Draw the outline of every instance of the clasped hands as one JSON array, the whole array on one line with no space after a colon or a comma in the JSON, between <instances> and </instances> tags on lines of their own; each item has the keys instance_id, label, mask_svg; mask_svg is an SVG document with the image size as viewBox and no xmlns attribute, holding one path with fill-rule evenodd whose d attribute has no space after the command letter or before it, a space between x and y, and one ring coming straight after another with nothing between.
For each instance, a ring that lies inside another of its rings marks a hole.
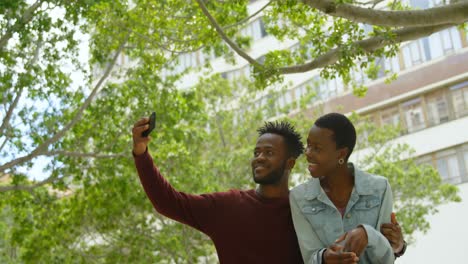
<instances>
[{"instance_id":1,"label":"clasped hands","mask_svg":"<svg viewBox=\"0 0 468 264\"><path fill-rule=\"evenodd\" d=\"M324 263L329 264L353 264L359 262L359 257L368 245L368 238L367 233L364 227L361 225L345 233L336 240L335 243L330 246L324 251L323 256ZM395 213L391 213L391 223L382 224L381 229L381 233L386 237L393 249L394 253L398 253L402 250L404 243L402 232L399 224L396 219Z\"/></svg>"},{"instance_id":2,"label":"clasped hands","mask_svg":"<svg viewBox=\"0 0 468 264\"><path fill-rule=\"evenodd\" d=\"M328 247L324 252L323 259L326 264L351 264L358 263L359 257L366 247L368 243L368 239L366 230L361 226L359 226L345 233L336 240L335 243Z\"/></svg>"}]
</instances>

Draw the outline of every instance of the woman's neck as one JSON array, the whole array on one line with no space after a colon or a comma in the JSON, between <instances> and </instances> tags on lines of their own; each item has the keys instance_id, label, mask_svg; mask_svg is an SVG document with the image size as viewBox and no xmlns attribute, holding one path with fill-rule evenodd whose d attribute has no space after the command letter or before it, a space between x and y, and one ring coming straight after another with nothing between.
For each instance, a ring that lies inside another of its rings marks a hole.
<instances>
[{"instance_id":1,"label":"woman's neck","mask_svg":"<svg viewBox=\"0 0 468 264\"><path fill-rule=\"evenodd\" d=\"M351 190L354 185L354 178L352 174L348 169L347 167L343 166L339 167L335 171L328 175L320 178L320 183L322 187L323 188L327 190L332 191L341 190L349 188L350 188Z\"/></svg>"},{"instance_id":2,"label":"woman's neck","mask_svg":"<svg viewBox=\"0 0 468 264\"><path fill-rule=\"evenodd\" d=\"M354 178L353 174L349 171L347 167L343 166L334 171L332 174L320 178L320 184L323 189L331 201L338 207L345 207L349 200L352 190L354 186Z\"/></svg>"}]
</instances>

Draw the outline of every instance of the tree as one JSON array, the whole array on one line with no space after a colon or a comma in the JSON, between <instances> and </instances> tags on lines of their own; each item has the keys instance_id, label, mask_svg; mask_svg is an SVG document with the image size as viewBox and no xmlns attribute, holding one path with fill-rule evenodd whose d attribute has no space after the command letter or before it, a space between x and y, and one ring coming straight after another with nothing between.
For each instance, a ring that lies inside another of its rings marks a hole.
<instances>
[{"instance_id":1,"label":"tree","mask_svg":"<svg viewBox=\"0 0 468 264\"><path fill-rule=\"evenodd\" d=\"M207 237L154 213L138 182L131 155L130 129L134 121L155 109L159 118L151 147L152 153L171 183L180 190L197 193L252 187L248 162L256 136L254 129L275 111L286 114L288 106L284 109L256 108L252 99L261 88L280 79L280 70L294 63L305 64L310 56L321 61L316 67L323 67L322 76L349 76L349 70L356 66L355 60L392 54L396 47L372 50L371 54L355 47L361 43L367 43L357 23L346 20L342 8L350 5L343 4L329 10L329 14L342 17L330 18L310 6L316 2L272 1L264 9L268 33L280 38L295 38L302 44L298 52L274 51L267 54L264 64L253 63L255 82L249 79L236 83L229 83L218 75L207 76L188 90L178 89L176 82L191 68L181 72L176 71L179 53L199 50L235 61L234 54L217 33L224 32L240 49L248 46L251 40L237 33L249 19L246 7L249 1L230 1L188 2L184 0L150 1L84 1L38 0L32 3L28 1L3 1L0 5L0 81L2 111L0 130L0 181L7 181L0 186L0 263L35 262L58 263L79 262L88 263L121 262L196 263L200 258L213 259L214 250ZM439 183L419 194L436 204L456 199L454 187L445 187ZM402 220L407 232L426 228L423 218L430 210L423 209L419 215L404 215ZM463 1L455 5L458 16L443 16L445 20L426 26L434 30L451 23L460 24L467 8ZM373 42L379 37L393 40L382 44L394 43L392 29L401 25L375 23ZM305 133L310 119L298 116L291 120ZM89 59L83 57L82 43L89 36ZM219 27L210 26L206 10L212 13ZM243 108L226 107L235 98ZM322 26L328 20L333 31L329 35ZM129 66L119 63L124 58L136 63ZM368 23L357 13L355 21ZM201 68L202 74L211 71L210 66ZM39 172L33 165L43 164L43 171ZM404 176L392 172L399 182ZM280 18L286 22L282 26L275 23ZM382 175L390 175L383 165ZM432 196L425 191L433 191L440 196ZM408 30L418 25L412 21Z\"/></svg>"},{"instance_id":2,"label":"tree","mask_svg":"<svg viewBox=\"0 0 468 264\"><path fill-rule=\"evenodd\" d=\"M443 5L422 10L411 10L400 1L378 1L328 0L310 1L306 0L270 1L266 4L263 19L266 23L266 30L275 37L281 40L286 38L299 40L300 48L294 52L287 50L276 50L268 52L263 63L252 57L241 48L246 40L236 41L232 38L239 35L225 20L225 15L232 7L225 3L217 4L209 3L214 7L207 6L203 0L195 0L210 24L233 51L246 60L254 67L256 79L262 87L276 81L283 74L306 72L316 69L322 69L321 76L328 80L339 75L347 83L352 81L349 74L351 69L356 68L366 69L375 67L374 63L377 57L394 57L399 43L417 39L427 36L444 29L458 25L463 26L468 20L468 0L452 1ZM361 88L354 85L356 95L364 95ZM236 1L235 5L246 5L248 1ZM364 25L370 26L373 30L364 30ZM429 6L429 1L420 1L425 3L423 7ZM240 21L247 21L248 17Z\"/></svg>"}]
</instances>

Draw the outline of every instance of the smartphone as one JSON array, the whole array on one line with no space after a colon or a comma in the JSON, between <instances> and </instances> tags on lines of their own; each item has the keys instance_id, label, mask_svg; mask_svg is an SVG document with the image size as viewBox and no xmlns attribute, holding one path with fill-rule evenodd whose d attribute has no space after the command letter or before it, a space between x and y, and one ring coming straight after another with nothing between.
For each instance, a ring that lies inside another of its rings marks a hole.
<instances>
[{"instance_id":1,"label":"smartphone","mask_svg":"<svg viewBox=\"0 0 468 264\"><path fill-rule=\"evenodd\" d=\"M157 113L153 112L152 113L150 116L149 124L149 128L146 130L142 132L142 136L145 137L147 137L152 131L155 127L156 123L155 125L156 119L156 114Z\"/></svg>"}]
</instances>

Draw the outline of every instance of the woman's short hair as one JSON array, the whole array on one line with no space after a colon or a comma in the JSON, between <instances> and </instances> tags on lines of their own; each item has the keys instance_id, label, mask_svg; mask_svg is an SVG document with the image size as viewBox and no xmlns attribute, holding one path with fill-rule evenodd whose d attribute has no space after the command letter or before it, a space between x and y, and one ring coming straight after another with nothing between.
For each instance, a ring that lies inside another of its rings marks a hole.
<instances>
[{"instance_id":1,"label":"woman's short hair","mask_svg":"<svg viewBox=\"0 0 468 264\"><path fill-rule=\"evenodd\" d=\"M339 113L329 113L320 117L315 121L314 125L321 128L325 128L333 131L333 139L336 143L337 148L348 148L348 154L346 160L348 159L352 152L355 146L356 142L356 131L354 126L350 120L344 115Z\"/></svg>"}]
</instances>

